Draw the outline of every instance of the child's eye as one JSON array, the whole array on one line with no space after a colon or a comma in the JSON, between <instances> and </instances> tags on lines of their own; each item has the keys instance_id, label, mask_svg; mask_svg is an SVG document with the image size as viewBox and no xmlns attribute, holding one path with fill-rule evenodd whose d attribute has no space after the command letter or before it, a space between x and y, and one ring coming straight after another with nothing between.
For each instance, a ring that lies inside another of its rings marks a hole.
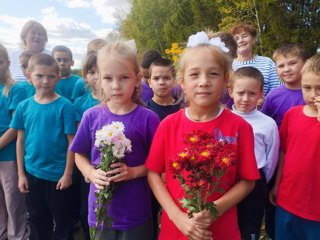
<instances>
[{"instance_id":1,"label":"child's eye","mask_svg":"<svg viewBox=\"0 0 320 240\"><path fill-rule=\"evenodd\" d=\"M210 76L219 76L219 73L215 72L210 72Z\"/></svg>"},{"instance_id":2,"label":"child's eye","mask_svg":"<svg viewBox=\"0 0 320 240\"><path fill-rule=\"evenodd\" d=\"M283 65L278 65L277 68L279 69L281 69L285 66Z\"/></svg>"},{"instance_id":3,"label":"child's eye","mask_svg":"<svg viewBox=\"0 0 320 240\"><path fill-rule=\"evenodd\" d=\"M159 77L152 77L153 82L154 81L158 81L159 79Z\"/></svg>"},{"instance_id":4,"label":"child's eye","mask_svg":"<svg viewBox=\"0 0 320 240\"><path fill-rule=\"evenodd\" d=\"M196 77L200 74L196 73L190 73L189 76L194 77Z\"/></svg>"}]
</instances>

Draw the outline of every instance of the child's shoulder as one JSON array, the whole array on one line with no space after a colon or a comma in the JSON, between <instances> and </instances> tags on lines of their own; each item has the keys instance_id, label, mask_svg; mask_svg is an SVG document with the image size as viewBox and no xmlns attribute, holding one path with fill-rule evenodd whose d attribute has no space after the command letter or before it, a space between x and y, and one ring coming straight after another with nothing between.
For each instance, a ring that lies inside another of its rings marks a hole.
<instances>
[{"instance_id":1,"label":"child's shoulder","mask_svg":"<svg viewBox=\"0 0 320 240\"><path fill-rule=\"evenodd\" d=\"M256 116L257 114L257 119L259 122L261 124L267 127L276 127L277 129L277 125L274 119L264 113L260 111L257 111Z\"/></svg>"}]
</instances>

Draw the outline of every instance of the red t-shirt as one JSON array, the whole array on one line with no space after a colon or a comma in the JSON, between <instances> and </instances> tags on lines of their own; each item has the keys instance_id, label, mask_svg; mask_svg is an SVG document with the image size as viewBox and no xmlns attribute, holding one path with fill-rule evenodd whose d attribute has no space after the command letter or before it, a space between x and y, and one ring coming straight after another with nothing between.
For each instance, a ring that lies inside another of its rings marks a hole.
<instances>
[{"instance_id":1,"label":"red t-shirt","mask_svg":"<svg viewBox=\"0 0 320 240\"><path fill-rule=\"evenodd\" d=\"M285 153L284 164L277 197L277 204L289 212L302 218L315 221L320 221L320 136L320 123L317 119L317 117L308 117L303 112L303 106L297 106L288 111L285 115L282 122L280 130L280 135L281 145L280 150Z\"/></svg>"},{"instance_id":2,"label":"red t-shirt","mask_svg":"<svg viewBox=\"0 0 320 240\"><path fill-rule=\"evenodd\" d=\"M183 198L185 193L177 179L173 179L172 175L166 167L169 161L185 148L183 141L183 136L195 130L200 129L212 134L218 140L225 140L234 145L238 161L237 165L230 168L225 176L221 178L223 188L226 192L237 182L239 178L251 180L259 179L259 174L254 154L254 147L253 132L251 127L245 120L225 109L216 119L206 122L194 122L188 119L183 109L178 112L171 115L161 122L155 134L146 164L148 169L158 173L166 172L166 185L170 194L178 206L181 206L179 199ZM240 239L240 235L237 222L237 216L236 207L233 207L211 225L210 229L212 232L215 240L229 239L236 240ZM161 221L161 227L159 239L162 240L186 240L187 238L182 234L168 217L164 210ZM224 193L214 193L210 200L214 201L220 197Z\"/></svg>"}]
</instances>

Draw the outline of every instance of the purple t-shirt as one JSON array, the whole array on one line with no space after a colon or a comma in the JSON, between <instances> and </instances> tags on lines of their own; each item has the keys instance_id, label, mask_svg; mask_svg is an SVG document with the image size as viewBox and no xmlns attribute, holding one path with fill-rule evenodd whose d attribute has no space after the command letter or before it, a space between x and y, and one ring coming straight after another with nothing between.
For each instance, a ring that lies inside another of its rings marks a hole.
<instances>
[{"instance_id":1,"label":"purple t-shirt","mask_svg":"<svg viewBox=\"0 0 320 240\"><path fill-rule=\"evenodd\" d=\"M294 90L286 88L285 85L280 85L280 86L273 89L271 91L267 96L263 105L261 111L262 112L267 115L274 119L279 127L282 121L284 114L291 108L298 105L304 105L305 103L303 98L302 91L301 89L297 90Z\"/></svg>"},{"instance_id":2,"label":"purple t-shirt","mask_svg":"<svg viewBox=\"0 0 320 240\"><path fill-rule=\"evenodd\" d=\"M94 146L95 136L95 132L113 121L119 121L123 123L125 127L125 136L131 140L132 148L132 152L126 154L124 160L129 167L133 167L143 165L148 155L153 136L157 128L160 121L158 116L150 110L142 106L137 106L132 112L122 115L117 115L110 112L106 105L101 104L86 111L83 116L80 125L70 149L72 152L91 155L91 165L97 165L100 161L100 151ZM120 230L127 230L135 227L147 221L151 216L150 190L146 177L143 177L128 181L120 182L114 192L109 210L109 214L113 220L113 229ZM95 198L94 194L95 188L91 183L90 188L88 204L89 208L89 215L88 220L89 226L95 226L95 216L94 212L95 206Z\"/></svg>"},{"instance_id":3,"label":"purple t-shirt","mask_svg":"<svg viewBox=\"0 0 320 240\"><path fill-rule=\"evenodd\" d=\"M154 93L153 92L149 85L144 81L142 83L141 95L140 98L144 103L146 103L152 98Z\"/></svg>"}]
</instances>

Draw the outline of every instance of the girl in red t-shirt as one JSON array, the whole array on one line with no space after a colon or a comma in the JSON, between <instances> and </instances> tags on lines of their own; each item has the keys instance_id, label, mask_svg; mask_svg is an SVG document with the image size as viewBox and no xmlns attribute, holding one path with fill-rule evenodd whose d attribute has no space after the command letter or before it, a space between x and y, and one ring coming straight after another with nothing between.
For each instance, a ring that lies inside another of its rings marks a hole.
<instances>
[{"instance_id":1,"label":"girl in red t-shirt","mask_svg":"<svg viewBox=\"0 0 320 240\"><path fill-rule=\"evenodd\" d=\"M219 100L228 80L231 68L231 63L226 53L228 49L221 43L219 38L209 41L205 33L201 32L189 38L188 46L180 61L180 84L189 103L189 106L169 116L161 122L155 134L146 165L149 170L148 177L149 183L155 195L163 209L159 239L191 240L227 239L240 240L240 235L237 223L237 215L235 206L253 189L255 181L259 176L254 155L253 135L251 126L242 119L221 106ZM183 142L183 136L198 128L211 134L218 140L225 140L234 145L235 153L237 157L237 164L230 169L222 179L225 193L214 193L210 198L216 205L218 212L218 219L213 219L207 210L193 215L190 219L179 201L185 194L178 180L173 178L167 167L169 161L186 147ZM161 179L161 173L166 173L166 185Z\"/></svg>"}]
</instances>

